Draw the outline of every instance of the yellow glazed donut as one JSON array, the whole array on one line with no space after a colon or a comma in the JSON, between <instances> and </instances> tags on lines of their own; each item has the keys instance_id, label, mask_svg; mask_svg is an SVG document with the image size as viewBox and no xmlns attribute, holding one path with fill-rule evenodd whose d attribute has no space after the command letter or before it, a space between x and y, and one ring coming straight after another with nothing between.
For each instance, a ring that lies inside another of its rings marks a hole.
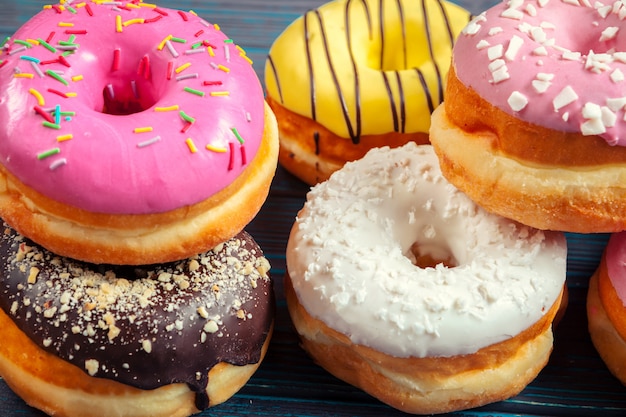
<instances>
[{"instance_id":1,"label":"yellow glazed donut","mask_svg":"<svg viewBox=\"0 0 626 417\"><path fill-rule=\"evenodd\" d=\"M286 251L287 273L285 284L288 308L305 350L322 366L336 376L364 390L387 404L407 412L423 414L440 413L475 407L510 397L521 391L547 363L552 347L552 322L561 304L566 271L566 243L563 233L537 230L486 212L444 179L431 146L408 143L402 147L373 149L361 160L348 163L328 180L312 188L291 232Z\"/></svg>"},{"instance_id":2,"label":"yellow glazed donut","mask_svg":"<svg viewBox=\"0 0 626 417\"><path fill-rule=\"evenodd\" d=\"M373 147L401 145L409 141L427 143L431 112L441 102L454 39L469 20L469 13L458 6L441 0L400 1L338 0L309 11L291 24L276 40L270 50L265 69L267 100L277 116L281 141L279 161L288 170L310 185L322 181L346 162L358 159Z\"/></svg>"}]
</instances>

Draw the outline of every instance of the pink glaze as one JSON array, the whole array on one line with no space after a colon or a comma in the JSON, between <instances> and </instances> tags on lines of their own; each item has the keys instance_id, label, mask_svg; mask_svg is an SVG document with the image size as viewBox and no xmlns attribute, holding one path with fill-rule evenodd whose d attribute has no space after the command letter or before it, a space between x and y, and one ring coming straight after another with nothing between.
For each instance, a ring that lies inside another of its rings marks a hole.
<instances>
[{"instance_id":1,"label":"pink glaze","mask_svg":"<svg viewBox=\"0 0 626 417\"><path fill-rule=\"evenodd\" d=\"M606 263L610 281L615 289L618 296L622 301L622 302L626 307L626 232L622 232L611 235L605 251Z\"/></svg>"},{"instance_id":2,"label":"pink glaze","mask_svg":"<svg viewBox=\"0 0 626 417\"><path fill-rule=\"evenodd\" d=\"M626 103L626 30L626 8L621 1L597 2L590 0L514 0L503 2L475 18L464 30L455 44L454 61L456 74L462 83L472 88L481 96L502 110L528 122L562 131L581 132L585 135L599 135L612 145L626 146L626 127L624 107ZM560 101L558 97L565 90L564 100ZM501 46L502 54L497 53Z\"/></svg>"},{"instance_id":3,"label":"pink glaze","mask_svg":"<svg viewBox=\"0 0 626 417\"><path fill-rule=\"evenodd\" d=\"M5 43L0 60L0 162L24 183L54 200L93 212L120 214L159 213L200 202L224 188L240 175L259 149L264 126L264 99L261 85L245 53L214 26L191 13L160 8L137 2L98 3L66 1L65 6L47 6ZM78 47L63 59L64 48L72 37ZM50 50L41 42L23 49L22 43L42 39L55 50ZM44 126L46 120L58 124L57 128ZM46 71L57 71L62 82ZM105 100L110 114L103 113ZM168 43L162 43L169 35L174 36ZM57 105L63 114L57 118Z\"/></svg>"}]
</instances>

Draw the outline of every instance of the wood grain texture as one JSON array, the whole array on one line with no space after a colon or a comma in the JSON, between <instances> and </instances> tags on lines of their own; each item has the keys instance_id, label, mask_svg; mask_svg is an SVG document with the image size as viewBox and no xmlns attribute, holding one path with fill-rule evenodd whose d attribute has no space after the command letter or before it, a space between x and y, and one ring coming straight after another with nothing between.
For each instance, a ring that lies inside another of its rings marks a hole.
<instances>
[{"instance_id":1,"label":"wood grain texture","mask_svg":"<svg viewBox=\"0 0 626 417\"><path fill-rule=\"evenodd\" d=\"M260 213L247 228L264 250L271 263L278 305L275 332L267 357L258 371L244 388L226 403L204 412L199 416L266 416L270 417L367 416L401 416L406 415L384 405L366 394L336 379L314 364L300 348L285 305L282 282L285 266L285 248L288 234L297 212L302 206L308 187L279 167L268 199ZM609 373L592 346L587 330L585 299L588 279L595 269L606 241L607 235L569 235L568 278L570 304L563 320L555 331L555 348L549 364L532 384L514 398L477 409L450 414L457 417L518 416L626 416L626 389ZM219 23L222 29L244 46L262 80L265 57L272 42L291 21L310 8L322 4L324 0L248 0L230 1L164 0L157 2L162 6L193 10L211 22ZM12 34L21 24L42 8L44 2L31 0L10 1L0 0L0 40ZM0 379L0 416L43 416L43 414L28 407ZM476 14L494 0L459 0L461 4Z\"/></svg>"}]
</instances>

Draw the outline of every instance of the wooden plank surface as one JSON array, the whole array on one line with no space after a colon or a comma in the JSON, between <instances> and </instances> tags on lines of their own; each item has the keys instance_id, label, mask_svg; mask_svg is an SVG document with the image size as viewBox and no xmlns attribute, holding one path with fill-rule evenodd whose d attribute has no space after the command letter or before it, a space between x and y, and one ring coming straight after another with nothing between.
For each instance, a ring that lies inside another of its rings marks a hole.
<instances>
[{"instance_id":1,"label":"wooden plank surface","mask_svg":"<svg viewBox=\"0 0 626 417\"><path fill-rule=\"evenodd\" d=\"M308 187L279 168L268 199L261 212L247 229L259 243L271 261L278 306L275 333L267 356L259 370L242 390L226 403L199 414L203 416L271 416L276 417L299 416L404 416L358 390L336 379L314 364L299 347L297 337L292 328L283 297L282 279L285 269L285 247L288 234L296 214L303 203ZM575 235L569 234L568 285L570 292L570 303L564 319L555 331L555 348L550 362L535 381L516 397L478 409L450 414L467 417L508 416L621 416L626 415L626 389L610 375L595 351L589 339L584 305L588 278L596 267L607 235ZM272 42L291 21L308 9L324 2L312 0L170 1L157 2L162 6L192 9L206 19L220 24L221 28L245 47L262 79L265 56ZM10 1L0 0L0 35L2 39L12 33L31 16L41 9L43 2L31 0ZM40 412L27 407L0 379L0 416L43 416ZM458 1L475 14L481 12L491 0Z\"/></svg>"}]
</instances>

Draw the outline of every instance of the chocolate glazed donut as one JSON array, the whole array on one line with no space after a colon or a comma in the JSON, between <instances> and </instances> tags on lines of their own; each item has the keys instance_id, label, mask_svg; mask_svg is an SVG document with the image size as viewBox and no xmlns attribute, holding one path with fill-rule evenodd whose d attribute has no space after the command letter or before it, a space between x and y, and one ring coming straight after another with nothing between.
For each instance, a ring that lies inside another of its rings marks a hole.
<instances>
[{"instance_id":1,"label":"chocolate glazed donut","mask_svg":"<svg viewBox=\"0 0 626 417\"><path fill-rule=\"evenodd\" d=\"M195 394L195 404L198 410L208 408L210 401L207 393L208 373L219 362L235 365L256 364L262 359L262 347L270 335L274 314L274 299L271 281L268 276L269 264L252 238L244 232L206 253L179 262L147 267L127 267L87 264L60 257L42 249L5 226L5 230L0 239L0 260L4 266L0 275L0 307L31 340L42 349L78 367L91 376L109 379L148 391L172 383L186 383Z\"/></svg>"}]
</instances>

